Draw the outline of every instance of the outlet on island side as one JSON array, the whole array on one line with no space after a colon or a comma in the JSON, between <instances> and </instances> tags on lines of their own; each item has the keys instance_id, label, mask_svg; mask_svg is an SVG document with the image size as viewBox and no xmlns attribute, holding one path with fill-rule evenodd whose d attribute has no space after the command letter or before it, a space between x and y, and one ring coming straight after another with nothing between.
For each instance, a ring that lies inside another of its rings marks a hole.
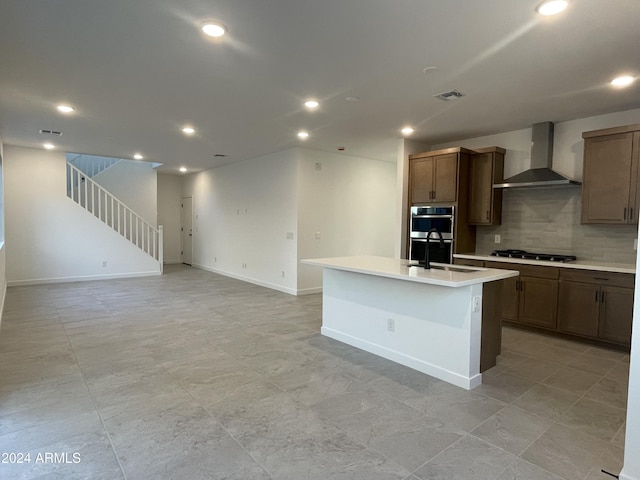
<instances>
[{"instance_id":1,"label":"outlet on island side","mask_svg":"<svg viewBox=\"0 0 640 480\"><path fill-rule=\"evenodd\" d=\"M387 331L391 332L395 332L395 320L391 318L390 318L388 319L387 320Z\"/></svg>"},{"instance_id":2,"label":"outlet on island side","mask_svg":"<svg viewBox=\"0 0 640 480\"><path fill-rule=\"evenodd\" d=\"M479 312L481 308L481 296L478 295L473 297L473 311L475 312Z\"/></svg>"},{"instance_id":3,"label":"outlet on island side","mask_svg":"<svg viewBox=\"0 0 640 480\"><path fill-rule=\"evenodd\" d=\"M501 243L501 235L497 234L494 237L494 243L498 244Z\"/></svg>"}]
</instances>

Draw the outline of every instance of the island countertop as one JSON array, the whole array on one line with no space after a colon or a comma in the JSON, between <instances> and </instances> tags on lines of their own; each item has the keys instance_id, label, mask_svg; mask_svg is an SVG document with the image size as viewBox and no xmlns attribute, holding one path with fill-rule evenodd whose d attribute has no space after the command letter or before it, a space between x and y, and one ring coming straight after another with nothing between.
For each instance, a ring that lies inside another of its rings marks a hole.
<instances>
[{"instance_id":1,"label":"island countertop","mask_svg":"<svg viewBox=\"0 0 640 480\"><path fill-rule=\"evenodd\" d=\"M461 287L495 281L520 275L518 271L454 265L434 263L431 265L452 268L456 270L426 269L420 266L412 265L409 260L376 256L351 256L347 257L341 257L306 259L300 261L305 264L346 271L427 284L450 287Z\"/></svg>"}]
</instances>

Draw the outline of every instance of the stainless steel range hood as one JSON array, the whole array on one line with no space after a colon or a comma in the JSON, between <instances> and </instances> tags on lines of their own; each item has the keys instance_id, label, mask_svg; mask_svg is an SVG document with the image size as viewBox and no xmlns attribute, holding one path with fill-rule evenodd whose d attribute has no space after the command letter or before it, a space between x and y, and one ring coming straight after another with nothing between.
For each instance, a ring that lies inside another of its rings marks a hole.
<instances>
[{"instance_id":1,"label":"stainless steel range hood","mask_svg":"<svg viewBox=\"0 0 640 480\"><path fill-rule=\"evenodd\" d=\"M552 170L553 139L554 133L554 125L550 122L545 122L532 125L531 168L505 180L503 183L493 184L493 188L548 188L572 186L580 186L581 183L566 177Z\"/></svg>"}]
</instances>

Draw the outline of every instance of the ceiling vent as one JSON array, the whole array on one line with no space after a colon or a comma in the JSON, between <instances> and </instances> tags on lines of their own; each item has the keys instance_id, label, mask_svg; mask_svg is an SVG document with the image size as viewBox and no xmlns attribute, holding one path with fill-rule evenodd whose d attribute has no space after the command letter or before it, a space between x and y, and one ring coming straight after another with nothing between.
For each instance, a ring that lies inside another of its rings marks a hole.
<instances>
[{"instance_id":1,"label":"ceiling vent","mask_svg":"<svg viewBox=\"0 0 640 480\"><path fill-rule=\"evenodd\" d=\"M443 101L449 101L457 99L462 97L466 95L456 90L452 90L452 91L441 93L433 96Z\"/></svg>"},{"instance_id":2,"label":"ceiling vent","mask_svg":"<svg viewBox=\"0 0 640 480\"><path fill-rule=\"evenodd\" d=\"M53 136L57 136L59 137L63 135L62 132L58 131L51 130L45 129L40 129L39 132L41 134L49 135Z\"/></svg>"},{"instance_id":3,"label":"ceiling vent","mask_svg":"<svg viewBox=\"0 0 640 480\"><path fill-rule=\"evenodd\" d=\"M223 154L217 153L219 154L214 154L214 157L220 158L224 158L229 156L227 154Z\"/></svg>"}]
</instances>

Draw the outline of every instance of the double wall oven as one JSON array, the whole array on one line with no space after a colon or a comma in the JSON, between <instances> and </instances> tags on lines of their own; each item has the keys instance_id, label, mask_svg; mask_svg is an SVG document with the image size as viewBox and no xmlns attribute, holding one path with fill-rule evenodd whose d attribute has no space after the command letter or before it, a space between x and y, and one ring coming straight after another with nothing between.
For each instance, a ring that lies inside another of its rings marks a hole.
<instances>
[{"instance_id":1,"label":"double wall oven","mask_svg":"<svg viewBox=\"0 0 640 480\"><path fill-rule=\"evenodd\" d=\"M453 263L454 242L455 206L411 206L410 217L409 250L409 259L423 263L425 258L425 249L429 248L430 261L445 263ZM441 244L440 237L432 232L428 243L427 238L428 232L434 228L442 234L443 241Z\"/></svg>"}]
</instances>

